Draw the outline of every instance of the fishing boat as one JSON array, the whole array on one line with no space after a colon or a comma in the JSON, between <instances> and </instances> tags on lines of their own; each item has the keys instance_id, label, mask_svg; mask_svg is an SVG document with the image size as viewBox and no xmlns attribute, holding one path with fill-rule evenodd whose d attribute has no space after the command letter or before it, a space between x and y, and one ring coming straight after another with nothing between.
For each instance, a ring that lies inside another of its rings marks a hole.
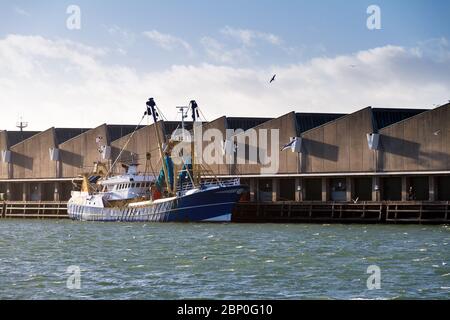
<instances>
[{"instance_id":1,"label":"fishing boat","mask_svg":"<svg viewBox=\"0 0 450 320\"><path fill-rule=\"evenodd\" d=\"M215 178L204 179L201 172L202 166L196 161L194 152L189 156L181 155L182 163L181 169L176 172L171 152L176 145L181 142L187 143L181 139L166 139L160 135L157 125L159 114L154 98L150 98L146 103L147 109L144 115L153 119L162 166L159 175L142 174L137 171L138 163L122 163L125 173L113 175L105 163L99 162L95 163L93 172L82 175L82 182L80 190L73 190L68 205L68 214L71 219L85 221L166 222L231 222L233 208L246 190L247 186L241 184L238 178L223 180ZM198 106L193 99L190 104L194 126L198 117ZM124 147L112 166L116 163ZM193 147L193 141L187 142Z\"/></svg>"}]
</instances>

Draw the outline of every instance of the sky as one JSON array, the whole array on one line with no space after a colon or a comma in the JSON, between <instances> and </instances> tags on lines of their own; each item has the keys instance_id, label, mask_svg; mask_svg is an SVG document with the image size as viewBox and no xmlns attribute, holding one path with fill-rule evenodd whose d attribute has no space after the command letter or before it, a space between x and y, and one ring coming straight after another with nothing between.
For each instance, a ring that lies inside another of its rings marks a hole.
<instances>
[{"instance_id":1,"label":"sky","mask_svg":"<svg viewBox=\"0 0 450 320\"><path fill-rule=\"evenodd\" d=\"M279 1L257 0L235 1L178 0L160 1L47 0L19 1L1 0L0 8L0 129L14 130L17 121L21 118L29 124L28 130L42 130L52 127L95 127L102 124L135 124L140 120L148 98L153 97L167 119L178 119L176 106L186 105L194 98L208 121L222 116L278 117L289 112L353 112L365 107L432 108L450 101L450 24L447 16L450 11L450 1L407 0L361 0ZM379 28L368 28L374 12L368 9L372 4L379 8ZM74 4L81 12L74 20L73 10L66 11ZM275 73L276 80L268 83ZM73 29L74 21L81 22Z\"/></svg>"}]
</instances>

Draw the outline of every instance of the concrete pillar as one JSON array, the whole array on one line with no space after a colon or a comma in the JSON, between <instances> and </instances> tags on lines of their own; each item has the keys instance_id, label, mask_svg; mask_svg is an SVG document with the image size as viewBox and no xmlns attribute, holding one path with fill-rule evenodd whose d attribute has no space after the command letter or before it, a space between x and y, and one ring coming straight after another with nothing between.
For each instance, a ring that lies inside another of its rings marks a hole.
<instances>
[{"instance_id":1,"label":"concrete pillar","mask_svg":"<svg viewBox=\"0 0 450 320\"><path fill-rule=\"evenodd\" d=\"M253 202L256 200L256 182L254 178L251 178L249 182L249 189L250 197L250 201Z\"/></svg>"},{"instance_id":2,"label":"concrete pillar","mask_svg":"<svg viewBox=\"0 0 450 320\"><path fill-rule=\"evenodd\" d=\"M372 177L372 201L376 202L381 201L381 184L380 186L381 181L379 177L374 177L376 176Z\"/></svg>"},{"instance_id":3,"label":"concrete pillar","mask_svg":"<svg viewBox=\"0 0 450 320\"><path fill-rule=\"evenodd\" d=\"M11 200L12 196L12 191L11 193L12 186L10 182L7 182L6 185L6 200Z\"/></svg>"},{"instance_id":4,"label":"concrete pillar","mask_svg":"<svg viewBox=\"0 0 450 320\"><path fill-rule=\"evenodd\" d=\"M274 202L278 201L279 187L279 179L274 179L276 178L272 179L272 201Z\"/></svg>"},{"instance_id":5,"label":"concrete pillar","mask_svg":"<svg viewBox=\"0 0 450 320\"><path fill-rule=\"evenodd\" d=\"M348 177L346 179L346 200L347 202L351 202L352 200L352 193L353 195L352 188L353 188L352 183L352 178Z\"/></svg>"},{"instance_id":6,"label":"concrete pillar","mask_svg":"<svg viewBox=\"0 0 450 320\"><path fill-rule=\"evenodd\" d=\"M26 183L22 183L22 201L27 201L28 197L28 195L29 185Z\"/></svg>"},{"instance_id":7,"label":"concrete pillar","mask_svg":"<svg viewBox=\"0 0 450 320\"><path fill-rule=\"evenodd\" d=\"M434 176L429 176L429 201L436 201L437 195L437 185L436 180Z\"/></svg>"},{"instance_id":8,"label":"concrete pillar","mask_svg":"<svg viewBox=\"0 0 450 320\"><path fill-rule=\"evenodd\" d=\"M408 191L407 178L408 177L405 176L401 177L401 200L404 201L408 201Z\"/></svg>"},{"instance_id":9,"label":"concrete pillar","mask_svg":"<svg viewBox=\"0 0 450 320\"><path fill-rule=\"evenodd\" d=\"M296 178L295 181L295 200L296 202L300 202L303 201L303 179L301 178Z\"/></svg>"},{"instance_id":10,"label":"concrete pillar","mask_svg":"<svg viewBox=\"0 0 450 320\"><path fill-rule=\"evenodd\" d=\"M328 201L329 197L328 186L328 179L326 178L322 178L322 201Z\"/></svg>"},{"instance_id":11,"label":"concrete pillar","mask_svg":"<svg viewBox=\"0 0 450 320\"><path fill-rule=\"evenodd\" d=\"M7 166L7 171L8 179L13 179L13 165L12 163L8 163Z\"/></svg>"},{"instance_id":12,"label":"concrete pillar","mask_svg":"<svg viewBox=\"0 0 450 320\"><path fill-rule=\"evenodd\" d=\"M61 183L59 182L55 182L54 185L54 201L60 201L60 195Z\"/></svg>"},{"instance_id":13,"label":"concrete pillar","mask_svg":"<svg viewBox=\"0 0 450 320\"><path fill-rule=\"evenodd\" d=\"M259 180L257 177L255 180L255 185L256 189L255 192L256 190L255 197L256 201L259 202L260 200L260 193L259 195L260 191Z\"/></svg>"}]
</instances>

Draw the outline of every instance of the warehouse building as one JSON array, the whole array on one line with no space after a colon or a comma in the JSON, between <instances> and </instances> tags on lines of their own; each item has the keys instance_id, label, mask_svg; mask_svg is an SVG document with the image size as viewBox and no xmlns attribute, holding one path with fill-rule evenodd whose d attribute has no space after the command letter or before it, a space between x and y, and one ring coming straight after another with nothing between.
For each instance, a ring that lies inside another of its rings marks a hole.
<instances>
[{"instance_id":1,"label":"warehouse building","mask_svg":"<svg viewBox=\"0 0 450 320\"><path fill-rule=\"evenodd\" d=\"M250 193L244 199L251 202L312 201L324 202L433 201L450 201L450 103L431 110L413 109L384 109L368 107L349 114L332 114L291 112L276 118L244 118L224 116L209 122L202 123L203 130L214 128L226 136L227 129L243 129L234 136L244 135L241 141L247 141L246 135L265 129L279 129L279 146L285 145L294 139L298 142L295 149L279 152L279 169L276 173L260 174L264 165L259 160L255 163L225 163L226 154L221 155L223 163L209 165L207 175L223 178L238 176L250 187ZM139 171L158 173L161 166L154 125L137 127L133 125L113 125L103 124L95 128L81 128L77 129L51 128L42 132L0 131L0 195L5 199L19 201L66 201L79 175L92 169L96 161L106 161L116 174L122 170L120 163L139 162ZM161 136L168 137L181 123L176 121L160 121L157 126ZM239 148L244 148L246 156L252 151L252 146L245 142ZM192 129L192 123L186 123L187 129ZM204 141L203 148L207 147L209 143Z\"/></svg>"}]
</instances>

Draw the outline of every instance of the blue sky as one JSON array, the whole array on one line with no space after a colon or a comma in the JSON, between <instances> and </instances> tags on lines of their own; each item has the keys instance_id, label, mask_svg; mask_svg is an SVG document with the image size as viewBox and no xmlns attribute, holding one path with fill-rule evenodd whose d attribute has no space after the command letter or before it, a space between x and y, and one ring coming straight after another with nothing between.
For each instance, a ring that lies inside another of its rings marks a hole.
<instances>
[{"instance_id":1,"label":"blue sky","mask_svg":"<svg viewBox=\"0 0 450 320\"><path fill-rule=\"evenodd\" d=\"M390 44L410 46L430 38L450 37L450 24L447 19L450 8L450 1L409 0L369 1L362 0L282 1L253 0L245 1L198 1L98 1L13 1L3 0L0 6L0 35L4 36L11 33L42 35L48 37L62 37L97 46L110 46L116 43L106 29L115 26L127 31L139 34L147 30L155 30L184 39L195 47L200 46L200 38L207 36L217 37L226 25L234 28L256 30L277 35L289 46L295 48L304 48L301 53L290 55L280 50L273 50L269 47L262 47L256 58L257 64L275 64L296 62L313 57L318 54L333 56ZM197 63L201 61L202 56L186 58L181 54L174 53L168 55L138 38L134 45L136 57L143 58L139 61L154 67L161 67L176 63ZM65 28L66 8L71 4L77 4L82 9L82 29L78 31L71 31ZM380 5L382 16L382 30L371 31L366 28L366 8L372 4ZM16 9L22 10L28 14L18 14ZM149 56L154 59L144 59Z\"/></svg>"},{"instance_id":2,"label":"blue sky","mask_svg":"<svg viewBox=\"0 0 450 320\"><path fill-rule=\"evenodd\" d=\"M377 72L384 70L386 77L395 78L393 63L401 76L432 75L434 70L443 70L439 63L446 65L449 54L450 24L448 20L450 1L396 1L334 0L310 1L122 1L17 1L3 0L0 4L0 49L11 62L0 69L0 84L8 93L0 96L0 109L13 104L14 114L0 121L0 128L10 128L14 118L24 114L30 116L29 101L54 115L53 124L60 126L92 126L96 122L133 122L136 116L127 102L136 103L145 97L144 89L148 87L148 95L158 96L170 108L194 97L204 103L210 118L221 116L229 100L240 106L230 110L233 116L273 116L292 111L354 111L367 105L410 107L429 107L449 99L444 93L450 80L443 73L402 87L398 84L403 78L393 79L391 85L378 92L371 85L384 75L378 74L367 80L368 89L358 98L348 96L361 88L351 87L368 74L348 69L349 65L372 67ZM262 96L258 94L273 73L277 73L278 81L265 98L281 103L276 113L270 108L260 108ZM89 72L95 69L130 79L122 87L128 87L114 103L113 95L107 96L108 90L117 94L119 84ZM66 8L73 3L81 8L81 30L66 29ZM381 30L368 30L366 8L374 3L381 8ZM71 110L99 110L91 116L82 115L70 122L65 118L67 108ZM33 115L35 129L51 126L50 120ZM108 119L91 120L102 115L111 106L115 110ZM68 46L79 55L70 58L63 54ZM173 87L174 79L184 79L179 84L184 90ZM335 82L347 82L347 87L337 87ZM23 98L23 92L30 92L29 100ZM90 64L80 63L80 54ZM42 94L46 89L57 97ZM160 80L156 85L152 83L150 77ZM411 92L417 92L417 100L411 97ZM67 77L67 70L72 70L72 77ZM187 82L195 78L195 86ZM56 51L62 53L61 57L54 56ZM410 90L416 86L424 91ZM321 91L332 92L329 97ZM128 111L125 117L120 113L124 110ZM87 87L86 82L96 84ZM18 66L12 70L11 63ZM213 80L207 77L216 74ZM143 83L142 88L133 89ZM329 107L331 101L336 105Z\"/></svg>"}]
</instances>

